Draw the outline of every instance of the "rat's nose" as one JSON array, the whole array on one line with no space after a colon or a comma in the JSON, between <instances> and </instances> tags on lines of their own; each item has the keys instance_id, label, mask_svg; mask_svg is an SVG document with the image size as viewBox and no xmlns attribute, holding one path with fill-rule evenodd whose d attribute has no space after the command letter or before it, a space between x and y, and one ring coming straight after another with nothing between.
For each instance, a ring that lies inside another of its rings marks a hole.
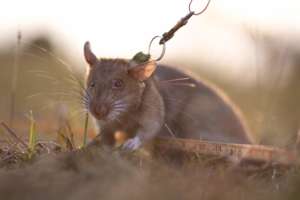
<instances>
[{"instance_id":1,"label":"rat's nose","mask_svg":"<svg viewBox=\"0 0 300 200\"><path fill-rule=\"evenodd\" d=\"M108 108L105 106L97 106L94 110L95 117L99 119L101 119L105 117L108 113Z\"/></svg>"}]
</instances>

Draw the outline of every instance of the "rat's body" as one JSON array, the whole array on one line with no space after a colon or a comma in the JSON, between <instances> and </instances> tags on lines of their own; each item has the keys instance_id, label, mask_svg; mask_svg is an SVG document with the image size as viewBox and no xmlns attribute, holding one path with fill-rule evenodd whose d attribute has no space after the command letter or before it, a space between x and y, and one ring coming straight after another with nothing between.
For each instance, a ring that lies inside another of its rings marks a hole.
<instances>
[{"instance_id":1,"label":"rat's body","mask_svg":"<svg viewBox=\"0 0 300 200\"><path fill-rule=\"evenodd\" d=\"M168 133L168 127L173 134L177 137L209 140L221 142L234 143L252 143L249 132L239 111L221 91L209 84L199 79L193 78L192 76L173 68L159 65L154 76L161 80L158 87L164 100L165 112L166 112L165 119L166 124L163 130L160 134L164 134ZM183 77L188 77L188 80L179 82L172 83L164 80L169 80L182 78Z\"/></svg>"},{"instance_id":2,"label":"rat's body","mask_svg":"<svg viewBox=\"0 0 300 200\"><path fill-rule=\"evenodd\" d=\"M114 145L114 132L119 131L129 133L132 138L125 142L124 147L131 150L137 149L144 143L152 139L157 136L174 136L182 138L204 139L219 142L246 143L252 143L249 134L243 123L242 119L237 113L236 109L225 97L210 86L203 82L173 68L164 66L156 66L154 62L150 62L140 65L133 64L123 59L97 59L91 51L88 42L85 46L85 56L87 61L90 65L90 69L87 78L88 92L87 105L91 113L96 119L97 123L101 129L99 137L100 141L110 145ZM171 80L189 77L186 83L194 85L192 87L181 82L171 82L167 80Z\"/></svg>"}]
</instances>

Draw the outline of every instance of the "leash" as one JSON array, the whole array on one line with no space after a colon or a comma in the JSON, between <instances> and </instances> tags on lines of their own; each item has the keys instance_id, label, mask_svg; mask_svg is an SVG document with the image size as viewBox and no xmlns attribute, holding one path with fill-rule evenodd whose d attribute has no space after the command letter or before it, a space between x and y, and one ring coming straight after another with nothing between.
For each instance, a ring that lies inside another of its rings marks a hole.
<instances>
[{"instance_id":1,"label":"leash","mask_svg":"<svg viewBox=\"0 0 300 200\"><path fill-rule=\"evenodd\" d=\"M157 35L152 38L148 46L148 52L146 53L140 52L136 53L132 59L135 63L139 64L147 62L151 59L151 53L153 43L157 40L159 40L159 45L163 46L162 47L160 55L156 58L152 59L152 60L156 61L160 61L164 56L166 51L166 44L169 40L173 38L176 32L188 23L189 19L193 16L198 16L202 14L206 11L210 4L211 0L208 0L206 4L202 10L197 11L193 11L192 6L194 0L191 0L188 6L188 14L186 15L177 22L170 30L166 32L161 35Z\"/></svg>"}]
</instances>

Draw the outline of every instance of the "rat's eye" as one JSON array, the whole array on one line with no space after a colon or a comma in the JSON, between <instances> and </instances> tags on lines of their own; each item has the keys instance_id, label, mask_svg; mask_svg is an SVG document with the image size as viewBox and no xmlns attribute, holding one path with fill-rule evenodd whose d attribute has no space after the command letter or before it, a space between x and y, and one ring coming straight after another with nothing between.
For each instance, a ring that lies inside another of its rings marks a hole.
<instances>
[{"instance_id":1,"label":"rat's eye","mask_svg":"<svg viewBox=\"0 0 300 200\"><path fill-rule=\"evenodd\" d=\"M89 85L90 88L94 88L95 86L95 82L91 82Z\"/></svg>"},{"instance_id":2,"label":"rat's eye","mask_svg":"<svg viewBox=\"0 0 300 200\"><path fill-rule=\"evenodd\" d=\"M115 89L122 89L124 85L124 82L120 79L114 79L112 82L112 88Z\"/></svg>"}]
</instances>

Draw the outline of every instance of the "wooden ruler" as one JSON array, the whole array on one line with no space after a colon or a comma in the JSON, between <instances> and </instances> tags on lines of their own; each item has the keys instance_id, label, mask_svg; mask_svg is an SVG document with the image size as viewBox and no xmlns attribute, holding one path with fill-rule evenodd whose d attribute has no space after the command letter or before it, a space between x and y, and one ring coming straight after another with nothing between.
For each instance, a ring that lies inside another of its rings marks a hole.
<instances>
[{"instance_id":1,"label":"wooden ruler","mask_svg":"<svg viewBox=\"0 0 300 200\"><path fill-rule=\"evenodd\" d=\"M154 143L154 148L162 152L181 151L179 152L190 154L207 155L211 155L232 158L230 159L241 161L246 160L248 161L265 162L272 164L278 164L289 165L296 164L297 158L296 152L288 151L283 149L267 146L260 145L240 144L225 143L221 143L199 140L190 139L168 138L157 138Z\"/></svg>"}]
</instances>

